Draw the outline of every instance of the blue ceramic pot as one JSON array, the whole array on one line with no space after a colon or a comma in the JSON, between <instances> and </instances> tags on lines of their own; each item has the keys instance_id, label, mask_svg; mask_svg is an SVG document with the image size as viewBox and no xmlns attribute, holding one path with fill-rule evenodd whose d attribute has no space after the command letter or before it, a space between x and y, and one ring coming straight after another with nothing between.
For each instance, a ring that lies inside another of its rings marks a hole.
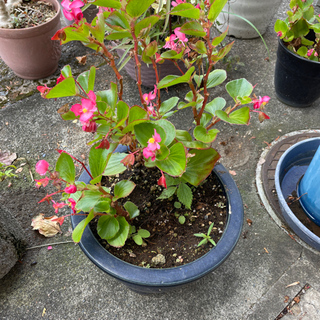
<instances>
[{"instance_id":1,"label":"blue ceramic pot","mask_svg":"<svg viewBox=\"0 0 320 320\"><path fill-rule=\"evenodd\" d=\"M275 173L275 185L282 214L289 226L301 239L314 248L320 251L320 238L308 229L295 215L291 210L286 201L287 195L296 189L300 179L306 172L311 161L320 145L320 138L311 138L298 142L285 151L278 162ZM289 179L287 184L284 179ZM315 183L319 182L319 177L315 182ZM290 184L289 188L286 186Z\"/></svg>"},{"instance_id":2,"label":"blue ceramic pot","mask_svg":"<svg viewBox=\"0 0 320 320\"><path fill-rule=\"evenodd\" d=\"M81 240L80 246L83 251L92 262L103 271L127 285L132 290L141 294L147 294L163 292L185 285L202 277L211 272L224 262L234 249L241 233L243 222L243 203L238 189L233 179L226 168L220 164L215 166L212 174L216 175L220 181L226 195L228 206L227 224L223 234L217 245L206 254L197 260L188 264L173 268L160 269L150 268L144 268L130 264L119 259L111 254L105 249L100 244L93 234L89 227L86 227ZM81 220L85 219L85 216L75 215L71 217L73 229ZM79 180L89 184L90 178L87 172L83 172Z\"/></svg>"}]
</instances>

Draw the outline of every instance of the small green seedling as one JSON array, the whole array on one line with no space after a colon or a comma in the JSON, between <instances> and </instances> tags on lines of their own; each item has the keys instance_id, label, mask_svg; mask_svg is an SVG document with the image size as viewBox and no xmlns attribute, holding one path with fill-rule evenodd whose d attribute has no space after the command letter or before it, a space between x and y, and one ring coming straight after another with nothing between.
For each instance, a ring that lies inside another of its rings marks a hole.
<instances>
[{"instance_id":1,"label":"small green seedling","mask_svg":"<svg viewBox=\"0 0 320 320\"><path fill-rule=\"evenodd\" d=\"M6 166L5 164L0 162L0 181L2 181L7 178L13 177L17 177L18 176L12 173L13 169L17 169L16 168L14 165L10 165Z\"/></svg>"},{"instance_id":2,"label":"small green seedling","mask_svg":"<svg viewBox=\"0 0 320 320\"><path fill-rule=\"evenodd\" d=\"M194 234L194 236L199 237L205 238L199 242L198 247L202 245L207 243L208 241L214 245L215 247L216 245L215 241L211 238L210 234L211 234L214 223L213 223L209 226L207 234L202 233L198 233Z\"/></svg>"},{"instance_id":3,"label":"small green seedling","mask_svg":"<svg viewBox=\"0 0 320 320\"><path fill-rule=\"evenodd\" d=\"M138 245L142 245L144 243L143 239L150 237L150 232L144 229L139 229L137 233L135 233L135 228L132 233L132 237L136 244Z\"/></svg>"}]
</instances>

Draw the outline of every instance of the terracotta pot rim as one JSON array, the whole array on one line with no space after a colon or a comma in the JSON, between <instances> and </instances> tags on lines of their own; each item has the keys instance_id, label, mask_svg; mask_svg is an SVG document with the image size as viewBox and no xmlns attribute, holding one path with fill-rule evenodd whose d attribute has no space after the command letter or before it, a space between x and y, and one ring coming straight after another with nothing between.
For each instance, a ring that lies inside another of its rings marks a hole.
<instances>
[{"instance_id":1,"label":"terracotta pot rim","mask_svg":"<svg viewBox=\"0 0 320 320\"><path fill-rule=\"evenodd\" d=\"M34 27L17 29L12 29L0 28L0 37L5 38L21 38L25 37L27 33L32 33L36 35L39 33L43 33L44 28L45 29L49 29L51 28L51 24L55 23L56 18L60 19L61 11L59 2L56 0L41 0L47 2L48 2L54 5L56 12L55 16L48 21L40 25Z\"/></svg>"}]
</instances>

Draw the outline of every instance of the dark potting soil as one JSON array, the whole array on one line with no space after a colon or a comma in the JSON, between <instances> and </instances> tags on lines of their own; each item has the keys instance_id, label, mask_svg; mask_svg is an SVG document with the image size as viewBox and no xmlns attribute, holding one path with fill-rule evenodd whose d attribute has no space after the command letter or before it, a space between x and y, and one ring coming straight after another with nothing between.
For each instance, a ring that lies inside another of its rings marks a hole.
<instances>
[{"instance_id":1,"label":"dark potting soil","mask_svg":"<svg viewBox=\"0 0 320 320\"><path fill-rule=\"evenodd\" d=\"M106 240L101 239L96 232L96 227L98 219L92 221L90 226L95 236L99 241L102 246L115 256L129 263L140 266L145 267L167 268L179 266L193 261L205 254L214 246L210 243L198 247L199 242L204 238L194 236L195 233L202 233L207 234L210 224L214 224L211 234L211 237L217 244L222 235L226 224L227 216L227 200L219 181L213 173L202 184L197 187L190 186L193 190L193 199L190 211L183 206L178 210L173 204L179 200L176 195L164 200L157 199L164 188L156 185L160 175L159 170L134 168L131 170L127 170L124 175L120 175L120 179L130 179L137 184L130 196L130 201L134 202L139 208L140 214L132 223L138 231L140 228L148 230L151 234L149 238L146 238L142 246L137 245L132 238L128 239L124 247L120 248L116 248L109 245ZM165 257L165 263L156 265L151 259L159 254ZM183 224L179 223L179 216L185 217L185 221ZM129 201L128 197L125 201ZM117 181L110 181L112 183Z\"/></svg>"},{"instance_id":2,"label":"dark potting soil","mask_svg":"<svg viewBox=\"0 0 320 320\"><path fill-rule=\"evenodd\" d=\"M316 225L313 221L311 221L305 213L299 202L296 191L291 192L291 197L286 199L286 201L291 210L299 220L306 227L313 233L319 237L320 237L320 226Z\"/></svg>"},{"instance_id":3,"label":"dark potting soil","mask_svg":"<svg viewBox=\"0 0 320 320\"><path fill-rule=\"evenodd\" d=\"M32 1L24 1L20 4L16 6L10 11L10 15L15 17L10 20L13 24L15 29L28 28L40 25L47 22L53 18L56 14L56 10L52 4L44 1L30 0Z\"/></svg>"}]
</instances>

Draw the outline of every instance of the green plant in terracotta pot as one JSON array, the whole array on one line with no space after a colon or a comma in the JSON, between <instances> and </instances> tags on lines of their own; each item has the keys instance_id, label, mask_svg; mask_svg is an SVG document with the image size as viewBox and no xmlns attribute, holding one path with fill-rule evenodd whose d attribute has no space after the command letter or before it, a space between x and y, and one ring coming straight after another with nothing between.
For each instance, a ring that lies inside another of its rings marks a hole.
<instances>
[{"instance_id":1,"label":"green plant in terracotta pot","mask_svg":"<svg viewBox=\"0 0 320 320\"><path fill-rule=\"evenodd\" d=\"M135 203L131 196L136 187L144 181L131 174L139 167L145 176L156 174L155 185L150 187L150 193L157 189L158 199L174 202L172 216L176 216L176 221L180 226L193 221L194 199L209 178L220 156L212 146L219 132L214 126L221 121L234 125L248 125L252 114L258 114L260 122L269 118L263 110L270 97L256 97L253 92L254 87L245 79L233 80L224 85L234 104L228 107L224 97L212 96L213 88L225 82L227 76L225 70L215 69L215 64L229 53L233 43L220 47L227 33L211 39L209 30L226 1L205 1L196 6L181 1L169 12L173 16L182 16L187 22L176 28L164 44L149 40L148 35L151 28L160 18L159 14L145 17L145 13L154 1L131 0L127 1L101 0L92 3L117 10L100 12L90 25L82 18L74 24L58 31L53 38L64 44L75 40L94 50L104 58L114 72L116 81L106 90L95 91L96 68L92 67L75 78L69 66L63 68L55 86L51 89L45 86L37 87L45 99L64 97L78 97L80 101L69 108L65 106L58 111L64 120L80 120L83 131L95 133L89 155L89 169L79 160L62 150L54 169L43 159L36 164L36 171L45 177L36 181L38 188L51 182L59 189L42 200L52 202L56 212L67 204L72 210L71 217L81 217L81 221L75 225L72 237L76 243L80 242L87 225L97 219L97 233L111 247L123 247L131 238L138 244L146 245L153 232L146 224L137 230L134 221L148 218ZM137 69L137 93L140 99L140 105L129 105L123 93L123 78L117 68L115 58L104 41L130 38L134 45L132 53ZM195 123L193 134L175 127L170 121L171 115L189 107ZM139 57L139 49L143 60L153 66L157 82L152 92L144 92L141 82L141 61ZM177 75L170 75L160 80L157 71L157 64L169 59L176 65L179 60L183 62L187 71ZM162 102L161 91L166 88L184 83L191 87L183 102L176 96ZM84 167L86 177L85 181L76 181L74 160ZM65 216L53 218L53 222L62 224ZM236 233L239 237L242 221L240 217ZM151 203L143 205L143 212L153 207ZM200 233L207 234L210 221ZM125 147L125 153L119 152L119 146ZM121 175L127 173L129 178L121 179ZM218 201L219 207L227 207L222 202ZM212 234L219 228L211 226ZM61 202L53 199L62 195ZM236 216L235 209L228 219ZM230 246L229 255L237 241ZM207 68L200 67L206 60ZM200 242L194 237L195 245ZM187 36L196 38L193 42ZM176 213L182 208L183 214ZM192 278L193 280L209 271ZM105 178L109 184L103 184ZM106 29L113 30L106 34Z\"/></svg>"}]
</instances>

